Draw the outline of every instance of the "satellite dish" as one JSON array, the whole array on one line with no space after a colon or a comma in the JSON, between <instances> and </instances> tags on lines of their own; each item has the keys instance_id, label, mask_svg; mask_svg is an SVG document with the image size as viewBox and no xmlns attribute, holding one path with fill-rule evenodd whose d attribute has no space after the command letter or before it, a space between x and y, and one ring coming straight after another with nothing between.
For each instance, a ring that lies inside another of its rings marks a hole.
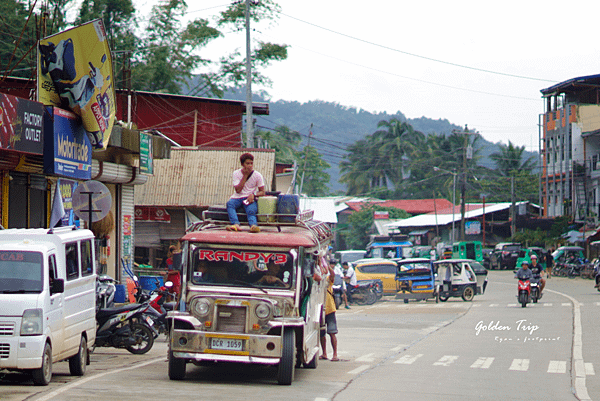
<instances>
[{"instance_id":1,"label":"satellite dish","mask_svg":"<svg viewBox=\"0 0 600 401\"><path fill-rule=\"evenodd\" d=\"M101 182L93 180L88 180L78 185L73 194L72 201L74 213L81 219L87 221L96 222L104 218L110 210L112 203L112 198L109 189Z\"/></svg>"}]
</instances>

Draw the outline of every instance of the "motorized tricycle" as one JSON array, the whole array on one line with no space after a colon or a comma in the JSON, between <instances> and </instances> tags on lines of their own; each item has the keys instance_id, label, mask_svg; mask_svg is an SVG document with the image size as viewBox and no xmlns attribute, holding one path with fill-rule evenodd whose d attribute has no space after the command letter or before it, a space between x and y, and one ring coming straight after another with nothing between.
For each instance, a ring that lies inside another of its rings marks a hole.
<instances>
[{"instance_id":1,"label":"motorized tricycle","mask_svg":"<svg viewBox=\"0 0 600 401\"><path fill-rule=\"evenodd\" d=\"M437 273L437 277L436 281L438 286L439 296L439 300L443 302L447 301L451 297L461 297L465 301L472 301L474 297L478 292L476 275L470 266L467 260L448 259L434 262L434 269Z\"/></svg>"},{"instance_id":2,"label":"motorized tricycle","mask_svg":"<svg viewBox=\"0 0 600 401\"><path fill-rule=\"evenodd\" d=\"M406 259L396 260L397 264L397 270L395 279L397 291L396 298L404 300L404 303L408 303L410 299L419 300L426 300L433 297L437 303L439 300L439 293L435 281L435 277L432 263L430 259L422 258L415 258L413 259Z\"/></svg>"}]
</instances>

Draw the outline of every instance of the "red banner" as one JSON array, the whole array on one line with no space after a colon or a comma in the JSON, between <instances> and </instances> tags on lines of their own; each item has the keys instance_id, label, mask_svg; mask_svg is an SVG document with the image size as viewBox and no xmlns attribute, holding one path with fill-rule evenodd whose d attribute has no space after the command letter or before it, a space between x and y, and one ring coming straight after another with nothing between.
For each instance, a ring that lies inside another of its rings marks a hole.
<instances>
[{"instance_id":1,"label":"red banner","mask_svg":"<svg viewBox=\"0 0 600 401\"><path fill-rule=\"evenodd\" d=\"M147 221L162 222L171 223L171 217L165 208L157 207L151 207L144 206L140 207L135 207L135 221Z\"/></svg>"}]
</instances>

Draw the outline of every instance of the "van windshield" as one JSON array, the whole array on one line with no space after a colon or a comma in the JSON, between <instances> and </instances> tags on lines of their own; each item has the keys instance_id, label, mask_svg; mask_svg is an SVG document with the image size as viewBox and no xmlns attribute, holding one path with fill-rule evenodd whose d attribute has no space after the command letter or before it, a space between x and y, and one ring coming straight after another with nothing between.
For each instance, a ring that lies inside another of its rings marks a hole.
<instances>
[{"instance_id":1,"label":"van windshield","mask_svg":"<svg viewBox=\"0 0 600 401\"><path fill-rule=\"evenodd\" d=\"M269 252L261 251L205 249L200 247L191 249L191 283L198 285L211 285L240 286L274 288L292 288L294 281L294 257L291 252Z\"/></svg>"},{"instance_id":2,"label":"van windshield","mask_svg":"<svg viewBox=\"0 0 600 401\"><path fill-rule=\"evenodd\" d=\"M40 293L43 288L43 271L42 254L38 252L20 251L0 251L0 293Z\"/></svg>"}]
</instances>

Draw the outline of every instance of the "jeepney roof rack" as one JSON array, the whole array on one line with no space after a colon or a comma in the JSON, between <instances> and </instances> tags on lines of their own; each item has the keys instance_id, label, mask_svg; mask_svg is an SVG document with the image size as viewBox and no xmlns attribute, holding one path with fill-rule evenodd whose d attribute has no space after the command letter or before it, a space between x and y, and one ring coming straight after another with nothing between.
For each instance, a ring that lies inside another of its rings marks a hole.
<instances>
[{"instance_id":1,"label":"jeepney roof rack","mask_svg":"<svg viewBox=\"0 0 600 401\"><path fill-rule=\"evenodd\" d=\"M295 214L280 214L276 213L270 214L257 214L258 226L275 226L280 232L282 226L298 226L306 228L314 235L318 242L329 239L333 237L332 231L329 225L324 222L313 220L314 214L314 210L308 210ZM191 225L187 228L186 233L209 229L220 228L231 224L228 219L214 217L222 217L217 215L209 209L202 212L203 221L198 222ZM240 225L247 225L247 222L241 222Z\"/></svg>"}]
</instances>

